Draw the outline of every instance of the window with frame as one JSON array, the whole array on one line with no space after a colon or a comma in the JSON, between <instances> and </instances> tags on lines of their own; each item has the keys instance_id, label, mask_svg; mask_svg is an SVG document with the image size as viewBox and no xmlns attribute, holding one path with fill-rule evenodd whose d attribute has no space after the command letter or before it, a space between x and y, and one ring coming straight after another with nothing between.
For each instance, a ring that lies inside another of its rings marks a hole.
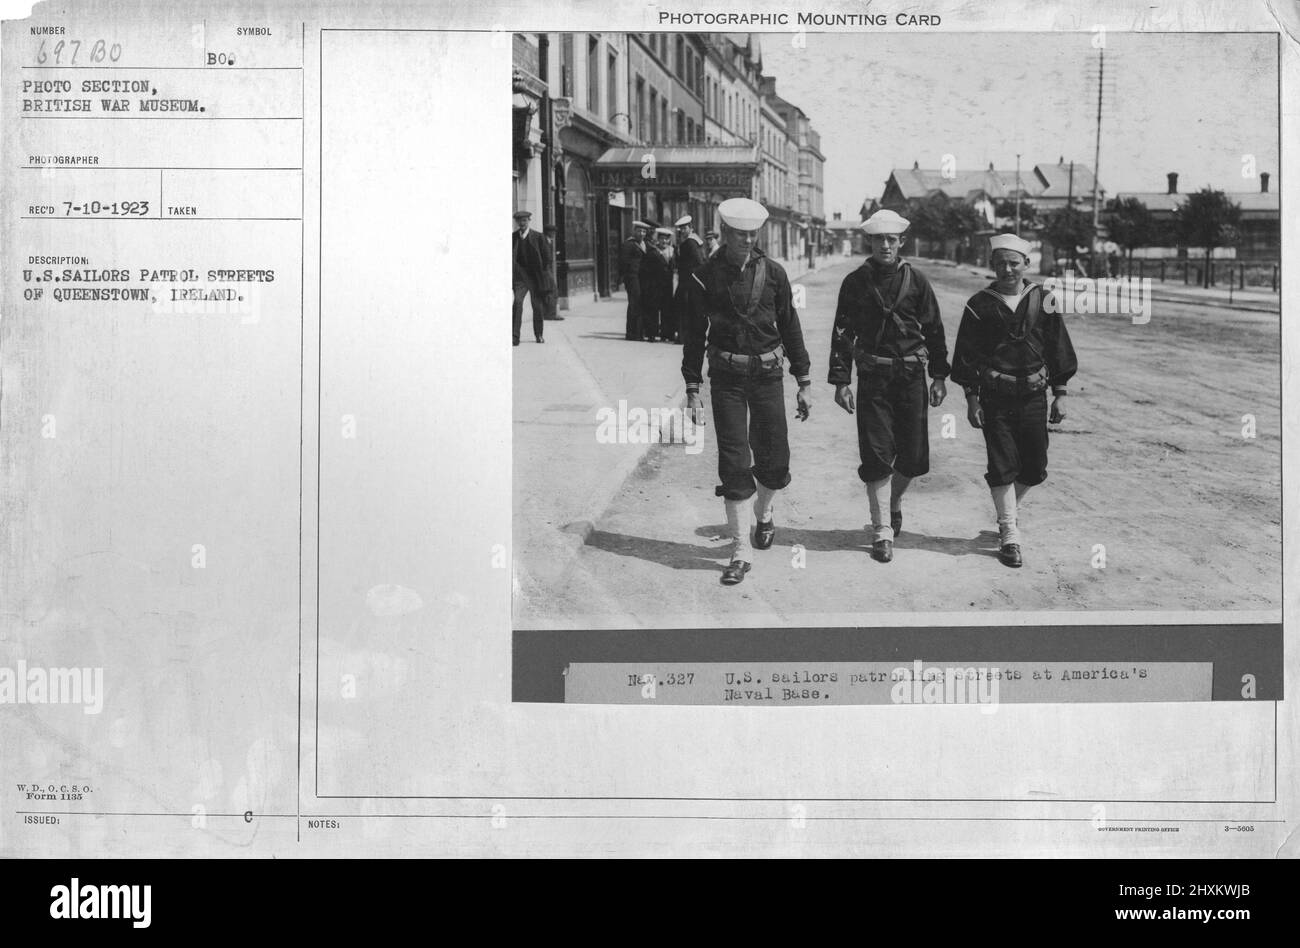
<instances>
[{"instance_id":1,"label":"window with frame","mask_svg":"<svg viewBox=\"0 0 1300 948\"><path fill-rule=\"evenodd\" d=\"M561 38L560 71L560 96L565 97L573 97L574 41L573 34L563 34Z\"/></svg>"},{"instance_id":2,"label":"window with frame","mask_svg":"<svg viewBox=\"0 0 1300 948\"><path fill-rule=\"evenodd\" d=\"M618 56L616 52L611 49L607 55L606 97L607 103L606 111L608 120L613 122L619 112L617 91L618 87L617 78Z\"/></svg>"},{"instance_id":3,"label":"window with frame","mask_svg":"<svg viewBox=\"0 0 1300 948\"><path fill-rule=\"evenodd\" d=\"M635 109L636 113L636 133L639 140L645 141L647 137L646 104L646 84L644 78L638 75L636 81Z\"/></svg>"},{"instance_id":4,"label":"window with frame","mask_svg":"<svg viewBox=\"0 0 1300 948\"><path fill-rule=\"evenodd\" d=\"M589 35L587 45L587 67L586 71L587 91L587 110L597 117L600 113L600 64L599 60L600 44L599 38L594 35Z\"/></svg>"}]
</instances>

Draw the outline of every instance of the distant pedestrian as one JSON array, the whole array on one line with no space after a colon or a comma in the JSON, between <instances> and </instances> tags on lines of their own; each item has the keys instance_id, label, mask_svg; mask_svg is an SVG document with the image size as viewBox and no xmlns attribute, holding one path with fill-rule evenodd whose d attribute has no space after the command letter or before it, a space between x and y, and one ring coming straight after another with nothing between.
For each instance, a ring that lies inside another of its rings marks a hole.
<instances>
[{"instance_id":1,"label":"distant pedestrian","mask_svg":"<svg viewBox=\"0 0 1300 948\"><path fill-rule=\"evenodd\" d=\"M677 287L675 293L672 310L672 331L671 338L675 341L679 341L681 324L685 309L685 299L688 282L706 258L705 242L694 232L692 216L686 215L675 222L679 239L676 256Z\"/></svg>"},{"instance_id":2,"label":"distant pedestrian","mask_svg":"<svg viewBox=\"0 0 1300 948\"><path fill-rule=\"evenodd\" d=\"M524 296L530 299L536 343L544 343L543 326L547 303L544 292L549 281L554 281L551 270L554 255L549 242L544 235L530 228L531 211L521 210L514 213L515 230L512 236L513 301L512 312L512 340L515 347L520 344Z\"/></svg>"},{"instance_id":3,"label":"distant pedestrian","mask_svg":"<svg viewBox=\"0 0 1300 948\"><path fill-rule=\"evenodd\" d=\"M716 253L719 248L719 233L715 230L708 230L705 234L705 255L706 259L711 257Z\"/></svg>"},{"instance_id":4,"label":"distant pedestrian","mask_svg":"<svg viewBox=\"0 0 1300 948\"><path fill-rule=\"evenodd\" d=\"M1064 421L1067 384L1077 371L1077 360L1060 310L1042 286L1022 278L1029 261L1030 244L1012 233L991 238L991 266L997 276L994 282L970 298L963 312L953 359L953 380L965 388L970 425L983 430L988 464L985 479L990 488L999 526L999 558L1007 567L1020 567L1023 563L1017 519L1019 503L1030 488L1045 481L1047 473L1048 424ZM1054 393L1049 414L1047 389Z\"/></svg>"},{"instance_id":5,"label":"distant pedestrian","mask_svg":"<svg viewBox=\"0 0 1300 948\"><path fill-rule=\"evenodd\" d=\"M672 230L668 228L656 228L653 242L648 245L641 264L642 312L642 323L643 337L648 341L656 341L665 335L665 312L672 305L672 270L671 247Z\"/></svg>"},{"instance_id":6,"label":"distant pedestrian","mask_svg":"<svg viewBox=\"0 0 1300 948\"><path fill-rule=\"evenodd\" d=\"M627 302L625 336L626 340L639 340L643 337L641 322L641 297L640 268L646 251L645 238L650 229L649 225L639 220L632 223L632 234L620 247L619 262L620 276L627 294Z\"/></svg>"}]
</instances>

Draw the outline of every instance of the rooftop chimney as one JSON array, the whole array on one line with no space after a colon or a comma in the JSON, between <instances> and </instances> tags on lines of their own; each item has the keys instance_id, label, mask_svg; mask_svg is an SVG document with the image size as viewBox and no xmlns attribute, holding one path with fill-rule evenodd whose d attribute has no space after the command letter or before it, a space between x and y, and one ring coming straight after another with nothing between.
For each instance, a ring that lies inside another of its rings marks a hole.
<instances>
[{"instance_id":1,"label":"rooftop chimney","mask_svg":"<svg viewBox=\"0 0 1300 948\"><path fill-rule=\"evenodd\" d=\"M1261 193L1269 193L1269 183L1270 175L1267 171L1260 174L1261 184Z\"/></svg>"},{"instance_id":2,"label":"rooftop chimney","mask_svg":"<svg viewBox=\"0 0 1300 948\"><path fill-rule=\"evenodd\" d=\"M1174 172L1167 173L1168 186L1167 190L1167 194L1177 194L1178 177L1178 173Z\"/></svg>"}]
</instances>

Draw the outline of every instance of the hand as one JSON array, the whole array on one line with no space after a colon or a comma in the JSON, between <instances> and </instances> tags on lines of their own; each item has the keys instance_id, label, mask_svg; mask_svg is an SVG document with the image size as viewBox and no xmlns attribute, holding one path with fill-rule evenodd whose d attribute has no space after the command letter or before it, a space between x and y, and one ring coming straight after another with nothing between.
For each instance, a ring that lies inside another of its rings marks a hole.
<instances>
[{"instance_id":1,"label":"hand","mask_svg":"<svg viewBox=\"0 0 1300 948\"><path fill-rule=\"evenodd\" d=\"M703 398L698 391L687 393L687 414L694 425L701 426L706 426Z\"/></svg>"},{"instance_id":2,"label":"hand","mask_svg":"<svg viewBox=\"0 0 1300 948\"><path fill-rule=\"evenodd\" d=\"M967 397L968 420L972 427L978 429L983 427L984 418L978 395L971 395Z\"/></svg>"},{"instance_id":3,"label":"hand","mask_svg":"<svg viewBox=\"0 0 1300 948\"><path fill-rule=\"evenodd\" d=\"M835 403L845 410L848 414L853 414L855 410L854 396L849 385L838 385L834 397Z\"/></svg>"},{"instance_id":4,"label":"hand","mask_svg":"<svg viewBox=\"0 0 1300 948\"><path fill-rule=\"evenodd\" d=\"M1050 409L1049 421L1053 424L1058 424L1064 421L1066 417L1065 404L1064 400L1066 396L1058 395L1053 400Z\"/></svg>"},{"instance_id":5,"label":"hand","mask_svg":"<svg viewBox=\"0 0 1300 948\"><path fill-rule=\"evenodd\" d=\"M946 399L946 385L944 380L939 378L934 378L930 386L930 403L931 407L937 407Z\"/></svg>"},{"instance_id":6,"label":"hand","mask_svg":"<svg viewBox=\"0 0 1300 948\"><path fill-rule=\"evenodd\" d=\"M809 417L812 401L811 386L801 386L798 390L796 398L797 400L797 410L796 414L800 421L806 421Z\"/></svg>"}]
</instances>

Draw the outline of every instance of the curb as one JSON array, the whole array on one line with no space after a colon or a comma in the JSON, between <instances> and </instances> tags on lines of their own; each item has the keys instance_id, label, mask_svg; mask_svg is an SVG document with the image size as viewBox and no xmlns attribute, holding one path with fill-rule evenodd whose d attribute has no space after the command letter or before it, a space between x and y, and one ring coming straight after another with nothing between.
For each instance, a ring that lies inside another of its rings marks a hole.
<instances>
[{"instance_id":1,"label":"curb","mask_svg":"<svg viewBox=\"0 0 1300 948\"><path fill-rule=\"evenodd\" d=\"M1150 298L1154 301L1181 303L1210 306L1215 308L1265 313L1280 315L1280 303L1278 308L1270 308L1262 306L1253 306L1235 302L1231 303L1226 301L1198 299L1174 296L1162 296L1153 294Z\"/></svg>"}]
</instances>

